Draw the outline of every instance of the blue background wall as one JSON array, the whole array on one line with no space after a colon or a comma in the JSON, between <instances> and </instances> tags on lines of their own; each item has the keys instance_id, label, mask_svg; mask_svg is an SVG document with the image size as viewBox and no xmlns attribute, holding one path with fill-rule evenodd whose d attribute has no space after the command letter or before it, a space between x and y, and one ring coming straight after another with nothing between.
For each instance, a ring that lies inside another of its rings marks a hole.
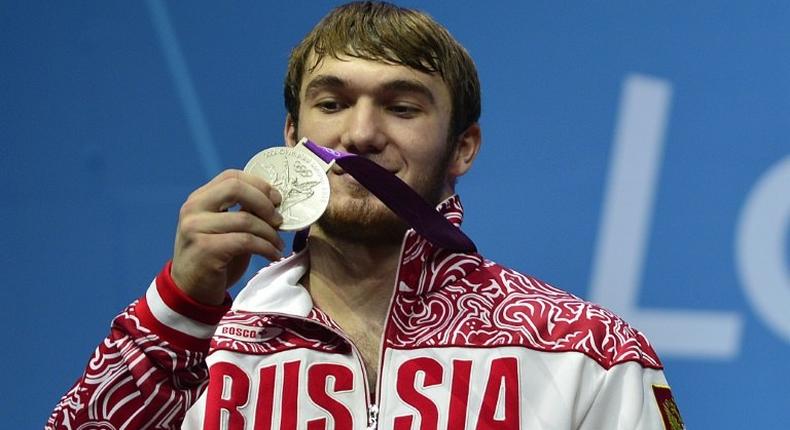
<instances>
[{"instance_id":1,"label":"blue background wall","mask_svg":"<svg viewBox=\"0 0 790 430\"><path fill-rule=\"evenodd\" d=\"M478 63L484 90L484 148L475 168L459 185L468 215L464 227L487 256L619 311L654 340L689 428L786 428L790 418L790 320L790 54L790 6L785 2L751 2L569 3L404 2L428 10L464 43ZM117 311L141 294L170 255L178 208L188 193L224 167L241 167L258 149L281 144L282 117L281 83L289 50L332 5L328 2L0 2L0 188L2 195L0 261L6 296L0 319L8 334L0 359L4 375L0 412L6 429L42 426L51 408L76 378Z\"/></svg>"}]
</instances>

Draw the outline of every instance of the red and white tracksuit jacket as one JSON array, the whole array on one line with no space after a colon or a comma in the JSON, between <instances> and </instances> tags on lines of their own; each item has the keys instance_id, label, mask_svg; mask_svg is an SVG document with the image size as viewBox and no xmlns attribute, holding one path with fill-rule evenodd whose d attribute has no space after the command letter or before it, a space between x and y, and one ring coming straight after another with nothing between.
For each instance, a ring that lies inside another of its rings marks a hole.
<instances>
[{"instance_id":1,"label":"red and white tracksuit jacket","mask_svg":"<svg viewBox=\"0 0 790 430\"><path fill-rule=\"evenodd\" d=\"M191 300L174 285L166 266L142 297L114 319L109 336L97 347L81 379L60 401L45 427L51 429L177 429L336 430L370 428L404 430L522 429L663 430L683 428L660 362L646 338L612 313L529 276L507 269L476 254L453 253L434 246L411 230L404 239L400 265L383 336L376 400L370 397L360 353L328 316L313 306L308 292L297 283L310 265L305 250L260 271L239 294L231 306L209 307ZM457 225L463 214L456 196L443 203L439 209Z\"/></svg>"}]
</instances>

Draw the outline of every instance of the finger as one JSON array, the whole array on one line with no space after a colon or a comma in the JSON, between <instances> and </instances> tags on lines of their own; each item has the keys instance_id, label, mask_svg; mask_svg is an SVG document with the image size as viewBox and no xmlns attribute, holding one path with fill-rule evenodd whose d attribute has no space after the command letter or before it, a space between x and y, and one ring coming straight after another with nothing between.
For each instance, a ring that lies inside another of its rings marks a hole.
<instances>
[{"instance_id":1,"label":"finger","mask_svg":"<svg viewBox=\"0 0 790 430\"><path fill-rule=\"evenodd\" d=\"M269 241L250 233L244 232L231 232L220 234L208 234L202 235L203 242L211 242L212 248L231 257L234 257L246 254L253 254L260 255L272 261L282 258L282 252Z\"/></svg>"},{"instance_id":2,"label":"finger","mask_svg":"<svg viewBox=\"0 0 790 430\"><path fill-rule=\"evenodd\" d=\"M243 171L233 170L228 171L228 175L232 178L234 177L249 183L257 188L267 195L276 207L281 203L282 197L278 190L271 185L271 184L261 177Z\"/></svg>"},{"instance_id":3,"label":"finger","mask_svg":"<svg viewBox=\"0 0 790 430\"><path fill-rule=\"evenodd\" d=\"M275 204L270 197L271 187L263 180L241 172L236 172L240 174L231 174L221 181L216 181L202 188L189 199L194 212L204 211L217 212L223 211L237 204L274 226L279 226L282 222L282 218L275 208Z\"/></svg>"},{"instance_id":4,"label":"finger","mask_svg":"<svg viewBox=\"0 0 790 430\"><path fill-rule=\"evenodd\" d=\"M252 234L271 243L280 250L284 249L284 243L273 226L251 213L243 211L236 212L222 212L218 213L210 212L206 212L195 214L183 221L182 229L186 232L191 232L201 234L220 234L236 232Z\"/></svg>"},{"instance_id":5,"label":"finger","mask_svg":"<svg viewBox=\"0 0 790 430\"><path fill-rule=\"evenodd\" d=\"M218 211L212 206L216 206L216 202L210 198L213 195L218 184L228 179L238 177L241 171L232 169L228 169L215 176L208 182L195 190L190 194L181 208L181 218L188 214L205 211ZM224 210L233 205L231 204L226 207L219 207L218 210Z\"/></svg>"},{"instance_id":6,"label":"finger","mask_svg":"<svg viewBox=\"0 0 790 430\"><path fill-rule=\"evenodd\" d=\"M226 169L219 174L214 177L208 182L195 190L192 194L200 194L211 188L217 184L227 179L232 178L239 177L242 171L237 169Z\"/></svg>"},{"instance_id":7,"label":"finger","mask_svg":"<svg viewBox=\"0 0 790 430\"><path fill-rule=\"evenodd\" d=\"M199 191L203 188L222 182L228 179L239 179L248 182L260 190L270 198L276 207L282 202L282 197L278 190L261 177L236 169L227 169L219 174L203 187L197 191Z\"/></svg>"},{"instance_id":8,"label":"finger","mask_svg":"<svg viewBox=\"0 0 790 430\"><path fill-rule=\"evenodd\" d=\"M275 206L279 205L282 199L280 193L275 189L265 180L259 176L253 175L237 169L227 169L210 180L210 181L193 192L193 195L201 195L211 191L219 184L229 180L238 180L246 182L252 185L260 190L272 200Z\"/></svg>"}]
</instances>

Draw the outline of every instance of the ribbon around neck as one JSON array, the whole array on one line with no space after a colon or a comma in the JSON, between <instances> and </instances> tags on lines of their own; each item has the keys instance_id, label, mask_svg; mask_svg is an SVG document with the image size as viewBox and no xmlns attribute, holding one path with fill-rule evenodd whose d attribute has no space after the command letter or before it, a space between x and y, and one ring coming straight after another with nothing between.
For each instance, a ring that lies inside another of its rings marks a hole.
<instances>
[{"instance_id":1,"label":"ribbon around neck","mask_svg":"<svg viewBox=\"0 0 790 430\"><path fill-rule=\"evenodd\" d=\"M435 245L448 250L466 252L475 252L476 248L473 242L461 229L454 225L427 202L415 191L398 177L375 163L365 158L354 154L336 151L316 144L306 139L304 146L326 163L335 162L381 201L397 215L406 222L419 234Z\"/></svg>"}]
</instances>

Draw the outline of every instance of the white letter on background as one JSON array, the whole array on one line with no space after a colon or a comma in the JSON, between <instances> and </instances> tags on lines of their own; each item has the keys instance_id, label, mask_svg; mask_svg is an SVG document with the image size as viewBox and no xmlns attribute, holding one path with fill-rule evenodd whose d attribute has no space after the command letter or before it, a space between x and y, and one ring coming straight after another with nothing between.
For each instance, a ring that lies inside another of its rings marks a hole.
<instances>
[{"instance_id":1,"label":"white letter on background","mask_svg":"<svg viewBox=\"0 0 790 430\"><path fill-rule=\"evenodd\" d=\"M656 187L663 149L663 138L671 95L671 86L667 81L640 75L627 76L624 83L603 205L597 245L593 263L590 291L591 299L613 309L635 327L646 333L658 352L665 357L670 356L692 358L731 358L738 353L743 325L741 315L731 312L641 309L637 307L638 294L647 246Z\"/></svg>"},{"instance_id":2,"label":"white letter on background","mask_svg":"<svg viewBox=\"0 0 790 430\"><path fill-rule=\"evenodd\" d=\"M738 272L747 297L753 307L761 318L777 335L790 342L790 270L786 265L785 242L790 225L790 155L770 168L759 180L750 193L739 220L736 235L736 259Z\"/></svg>"}]
</instances>

